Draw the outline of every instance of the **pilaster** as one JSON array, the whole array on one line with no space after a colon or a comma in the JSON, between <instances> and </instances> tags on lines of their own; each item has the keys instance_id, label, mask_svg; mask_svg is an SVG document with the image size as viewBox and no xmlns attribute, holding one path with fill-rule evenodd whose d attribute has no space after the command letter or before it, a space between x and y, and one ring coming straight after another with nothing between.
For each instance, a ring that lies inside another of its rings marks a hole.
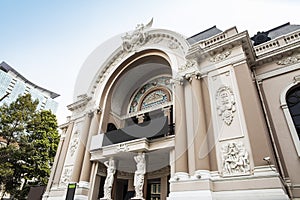
<instances>
[{"instance_id":1,"label":"pilaster","mask_svg":"<svg viewBox=\"0 0 300 200\"><path fill-rule=\"evenodd\" d=\"M78 144L76 157L73 168L71 180L73 182L78 182L79 180L80 173L82 166L83 158L86 147L87 144L86 144L90 127L91 121L92 116L93 118L93 113L86 113L85 115L83 127L81 131L80 132L79 144Z\"/></svg>"},{"instance_id":2,"label":"pilaster","mask_svg":"<svg viewBox=\"0 0 300 200\"><path fill-rule=\"evenodd\" d=\"M209 170L210 168L208 146L208 141L206 123L206 118L203 99L202 88L201 84L200 75L193 75L191 82L193 99L193 111L194 109L193 116L194 138L193 144L194 146L194 150L195 154L193 159L195 160L195 167L196 171L199 170Z\"/></svg>"},{"instance_id":3,"label":"pilaster","mask_svg":"<svg viewBox=\"0 0 300 200\"><path fill-rule=\"evenodd\" d=\"M177 80L175 83L175 97L174 95L175 101L175 145L175 177L179 172L181 175L186 174L187 176L188 168L188 163L187 142L187 136L186 125L185 106L184 89L183 84L183 80Z\"/></svg>"}]
</instances>

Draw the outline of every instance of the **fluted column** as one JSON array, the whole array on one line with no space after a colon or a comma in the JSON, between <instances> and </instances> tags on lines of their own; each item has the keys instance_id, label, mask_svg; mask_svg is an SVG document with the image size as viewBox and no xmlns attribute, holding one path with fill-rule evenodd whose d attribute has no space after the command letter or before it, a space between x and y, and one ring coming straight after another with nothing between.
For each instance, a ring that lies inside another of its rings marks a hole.
<instances>
[{"instance_id":1,"label":"fluted column","mask_svg":"<svg viewBox=\"0 0 300 200\"><path fill-rule=\"evenodd\" d=\"M92 113L86 113L85 115L82 129L80 131L80 135L79 142L77 150L76 157L74 164L73 169L71 180L73 182L78 182L79 180L81 170L84 157L84 153L86 148L88 135L90 127L91 121L91 119L93 115Z\"/></svg>"},{"instance_id":2,"label":"fluted column","mask_svg":"<svg viewBox=\"0 0 300 200\"><path fill-rule=\"evenodd\" d=\"M185 106L184 89L183 82L181 81L176 81L175 88L175 141L175 174L179 172L183 172L187 173L188 171L188 162L187 143L187 136L186 125Z\"/></svg>"},{"instance_id":3,"label":"fluted column","mask_svg":"<svg viewBox=\"0 0 300 200\"><path fill-rule=\"evenodd\" d=\"M57 163L57 165L53 181L53 184L59 183L61 176L61 175L65 161L65 160L67 153L71 136L74 124L74 121L71 122L70 121L67 130L65 134L65 136L62 147L60 156L59 157Z\"/></svg>"},{"instance_id":4,"label":"fluted column","mask_svg":"<svg viewBox=\"0 0 300 200\"><path fill-rule=\"evenodd\" d=\"M209 158L208 153L208 142L206 124L206 118L205 114L203 98L202 91L200 76L193 76L191 79L192 92L193 108L194 112L193 113L193 121L194 135L195 165L195 169L198 170L209 170L210 168Z\"/></svg>"},{"instance_id":5,"label":"fluted column","mask_svg":"<svg viewBox=\"0 0 300 200\"><path fill-rule=\"evenodd\" d=\"M100 113L94 112L91 122L91 124L88 136L87 143L84 154L84 156L81 173L80 176L80 182L89 182L90 176L92 162L91 164L90 160L90 154L89 149L90 151L90 145L92 137L93 136L97 134L99 127L99 121Z\"/></svg>"}]
</instances>

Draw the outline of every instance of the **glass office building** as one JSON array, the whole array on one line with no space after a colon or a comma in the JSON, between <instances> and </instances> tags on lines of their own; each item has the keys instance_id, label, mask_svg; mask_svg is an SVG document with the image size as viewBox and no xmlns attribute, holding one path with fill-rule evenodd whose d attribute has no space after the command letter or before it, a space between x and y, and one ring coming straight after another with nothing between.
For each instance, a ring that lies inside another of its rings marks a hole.
<instances>
[{"instance_id":1,"label":"glass office building","mask_svg":"<svg viewBox=\"0 0 300 200\"><path fill-rule=\"evenodd\" d=\"M36 85L28 80L8 64L4 62L0 63L0 98L3 98L1 102L0 101L0 106L4 104L4 103L8 104L16 100L19 95L30 93L33 99L38 99L39 103L37 107L39 109L51 110L54 114L57 111L58 103L54 99L60 95Z\"/></svg>"}]
</instances>

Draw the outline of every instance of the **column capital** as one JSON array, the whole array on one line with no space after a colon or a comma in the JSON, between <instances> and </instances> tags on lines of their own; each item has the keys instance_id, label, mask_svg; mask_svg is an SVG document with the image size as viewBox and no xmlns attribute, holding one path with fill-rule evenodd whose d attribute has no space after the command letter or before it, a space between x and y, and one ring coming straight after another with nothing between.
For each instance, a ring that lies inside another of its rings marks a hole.
<instances>
[{"instance_id":1,"label":"column capital","mask_svg":"<svg viewBox=\"0 0 300 200\"><path fill-rule=\"evenodd\" d=\"M175 84L183 86L184 82L184 77L180 76L173 79L170 79L170 83L173 84Z\"/></svg>"},{"instance_id":2,"label":"column capital","mask_svg":"<svg viewBox=\"0 0 300 200\"><path fill-rule=\"evenodd\" d=\"M199 80L201 79L201 75L200 71L196 70L190 73L185 74L184 77L184 78L190 82L194 79Z\"/></svg>"}]
</instances>

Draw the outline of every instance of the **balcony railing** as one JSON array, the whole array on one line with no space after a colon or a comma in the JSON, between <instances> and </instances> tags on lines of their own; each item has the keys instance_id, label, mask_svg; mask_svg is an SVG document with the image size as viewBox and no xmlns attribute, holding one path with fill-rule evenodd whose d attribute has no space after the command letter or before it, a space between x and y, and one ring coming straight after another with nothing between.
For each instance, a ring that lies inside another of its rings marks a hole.
<instances>
[{"instance_id":1,"label":"balcony railing","mask_svg":"<svg viewBox=\"0 0 300 200\"><path fill-rule=\"evenodd\" d=\"M104 135L102 146L105 146L133 140L142 138L153 139L163 137L174 134L174 123L168 124L168 117L165 116L157 118L138 124L136 124L119 129L107 132Z\"/></svg>"}]
</instances>

